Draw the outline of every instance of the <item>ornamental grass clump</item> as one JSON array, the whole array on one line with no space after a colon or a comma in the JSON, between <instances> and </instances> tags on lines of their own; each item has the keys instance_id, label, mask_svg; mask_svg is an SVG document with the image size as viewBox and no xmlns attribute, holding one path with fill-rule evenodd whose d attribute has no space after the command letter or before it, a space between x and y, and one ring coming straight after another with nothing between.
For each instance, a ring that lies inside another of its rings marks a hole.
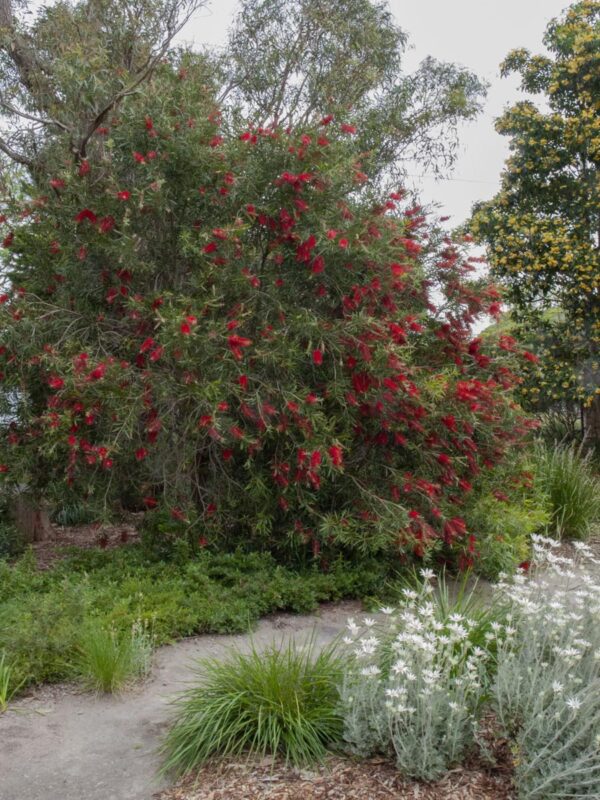
<instances>
[{"instance_id":1,"label":"ornamental grass clump","mask_svg":"<svg viewBox=\"0 0 600 800\"><path fill-rule=\"evenodd\" d=\"M592 571L600 563L584 543L575 543L579 555L574 561L555 553L558 542L544 537L534 537L534 556L533 575L518 574L511 580L499 584L498 590L503 596L510 595L512 617L499 644L497 674L492 690L493 705L502 733L513 741L516 786L521 800L547 800L570 797L600 797L600 624L600 583Z\"/></svg>"},{"instance_id":2,"label":"ornamental grass clump","mask_svg":"<svg viewBox=\"0 0 600 800\"><path fill-rule=\"evenodd\" d=\"M304 765L323 760L328 744L339 741L342 729L337 686L340 679L340 662L335 647L329 646L317 651L315 639L311 638L305 645L272 645L262 652L253 645L249 653L232 650L225 660L204 660L199 663L196 683L178 699L178 713L164 745L164 772L182 774L200 766L210 758L246 755L274 756L279 755L294 765Z\"/></svg>"},{"instance_id":3,"label":"ornamental grass clump","mask_svg":"<svg viewBox=\"0 0 600 800\"><path fill-rule=\"evenodd\" d=\"M551 522L560 538L586 539L595 524L600 523L600 482L594 470L590 453L584 455L577 447L560 445L555 447L549 447L539 444L535 451L538 481L542 489L548 497L551 511Z\"/></svg>"},{"instance_id":4,"label":"ornamental grass clump","mask_svg":"<svg viewBox=\"0 0 600 800\"><path fill-rule=\"evenodd\" d=\"M459 763L475 743L478 713L485 695L491 650L475 643L472 633L479 639L481 631L477 621L445 607L445 613L440 613L442 605L435 600L430 571L423 571L426 580L420 591L405 588L403 604L397 609L383 609L384 618L381 622L366 617L360 625L351 619L348 624L349 635L344 639L351 661L345 675L341 690L344 719L344 740L351 751L364 757L377 753L394 754L398 768L405 775L424 780L437 780L454 764ZM491 620L483 642L494 643L502 625Z\"/></svg>"},{"instance_id":5,"label":"ornamental grass clump","mask_svg":"<svg viewBox=\"0 0 600 800\"><path fill-rule=\"evenodd\" d=\"M146 676L150 670L154 639L147 624L136 621L128 633L120 633L112 628L105 628L97 624L91 624L84 631L81 637L75 667L84 684L96 692L111 693L117 692L129 683Z\"/></svg>"}]
</instances>

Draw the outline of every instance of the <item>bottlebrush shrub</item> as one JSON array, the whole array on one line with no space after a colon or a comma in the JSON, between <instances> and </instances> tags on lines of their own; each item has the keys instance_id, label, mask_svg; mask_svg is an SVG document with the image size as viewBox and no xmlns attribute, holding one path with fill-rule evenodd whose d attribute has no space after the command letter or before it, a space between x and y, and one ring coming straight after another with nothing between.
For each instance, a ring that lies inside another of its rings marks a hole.
<instances>
[{"instance_id":1,"label":"bottlebrush shrub","mask_svg":"<svg viewBox=\"0 0 600 800\"><path fill-rule=\"evenodd\" d=\"M494 709L504 734L514 739L516 782L520 798L531 800L536 798L599 797L600 792L600 632L598 621L600 610L600 584L597 577L598 561L584 543L575 542L579 557L575 560L554 553L559 542L535 535L530 578L522 572L498 585L498 595L511 605L512 619L498 645L497 673L492 692Z\"/></svg>"},{"instance_id":2,"label":"bottlebrush shrub","mask_svg":"<svg viewBox=\"0 0 600 800\"><path fill-rule=\"evenodd\" d=\"M0 448L1 479L8 484L27 482L48 493L61 491L65 481L85 497L118 498L121 487L134 485L147 508L161 508L192 529L200 547L235 540L327 558L331 549L425 555L445 545L470 562L478 550L462 512L466 498L522 440L528 426L510 399L519 357L515 341L506 336L490 350L472 332L482 314L499 312L499 292L475 277L475 262L397 193L381 198L363 171L348 120L327 118L309 130L254 129L235 132L215 108L202 69L179 70L165 63L143 98L127 98L106 127L97 130L86 160L73 166L60 159L48 184L26 185L27 202L6 209L4 261L12 283L0 297L0 363L5 401L14 417Z\"/></svg>"}]
</instances>

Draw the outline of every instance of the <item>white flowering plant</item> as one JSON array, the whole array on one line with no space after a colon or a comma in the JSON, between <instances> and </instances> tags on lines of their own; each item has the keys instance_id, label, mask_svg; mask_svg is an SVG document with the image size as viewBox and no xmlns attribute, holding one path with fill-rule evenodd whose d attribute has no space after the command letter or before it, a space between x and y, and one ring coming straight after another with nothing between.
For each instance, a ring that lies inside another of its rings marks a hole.
<instances>
[{"instance_id":1,"label":"white flowering plant","mask_svg":"<svg viewBox=\"0 0 600 800\"><path fill-rule=\"evenodd\" d=\"M393 753L400 771L409 776L425 780L434 780L442 776L450 766L461 761L476 739L477 717L486 693L492 650L478 644L481 634L481 621L452 610L435 595L432 572L424 569L421 590L404 589L403 601L397 609L383 608L380 617L348 621L348 635L343 639L350 657L341 691L344 720L344 739L351 752L364 756L380 753ZM490 620L485 641L495 646L503 626Z\"/></svg>"},{"instance_id":2,"label":"white flowering plant","mask_svg":"<svg viewBox=\"0 0 600 800\"><path fill-rule=\"evenodd\" d=\"M537 535L533 540L532 574L519 573L500 582L496 590L499 595L510 600L511 611L506 633L499 643L496 675L492 690L493 705L502 733L514 741L515 773L518 795L526 800L575 797L600 797L600 583L594 573L600 564L586 544L575 541L576 558L571 559L557 553L559 542Z\"/></svg>"}]
</instances>

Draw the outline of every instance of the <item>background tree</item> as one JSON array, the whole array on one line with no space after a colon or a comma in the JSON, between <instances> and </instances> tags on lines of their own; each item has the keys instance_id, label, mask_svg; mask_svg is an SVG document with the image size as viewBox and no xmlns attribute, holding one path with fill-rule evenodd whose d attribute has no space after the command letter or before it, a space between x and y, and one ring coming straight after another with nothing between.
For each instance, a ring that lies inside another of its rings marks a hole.
<instances>
[{"instance_id":1,"label":"background tree","mask_svg":"<svg viewBox=\"0 0 600 800\"><path fill-rule=\"evenodd\" d=\"M540 363L532 364L526 388L531 406L543 409L558 401L584 403L587 437L600 442L600 2L588 0L573 5L561 19L550 22L544 40L550 55L532 55L523 49L512 52L503 64L503 73L520 72L523 91L542 96L544 104L540 109L530 101L519 102L498 120L497 131L510 137L511 155L503 174L501 191L494 199L476 208L471 225L477 238L486 243L494 275L506 286L515 321L524 327L524 336L533 337Z\"/></svg>"},{"instance_id":2,"label":"background tree","mask_svg":"<svg viewBox=\"0 0 600 800\"><path fill-rule=\"evenodd\" d=\"M122 2L107 0L86 0L82 2L59 2L43 7L35 16L27 11L28 3L0 0L0 112L3 130L0 136L0 151L12 161L28 168L31 173L46 176L51 160L48 151L58 145L57 157L72 158L79 162L86 158L90 139L124 98L138 91L167 53L174 37L205 0L129 0Z\"/></svg>"},{"instance_id":3,"label":"background tree","mask_svg":"<svg viewBox=\"0 0 600 800\"><path fill-rule=\"evenodd\" d=\"M225 55L226 63L223 98L232 99L245 110L249 119L259 125L274 121L282 125L311 124L327 114L342 112L351 115L359 130L358 148L372 177L381 171L394 172L396 179L412 158L429 167L440 170L453 164L457 143L457 129L461 122L474 118L480 110L486 87L475 75L459 65L440 62L431 57L426 58L414 74L403 72L403 58L408 38L406 33L396 25L387 3L362 0L242 0L230 36Z\"/></svg>"}]
</instances>

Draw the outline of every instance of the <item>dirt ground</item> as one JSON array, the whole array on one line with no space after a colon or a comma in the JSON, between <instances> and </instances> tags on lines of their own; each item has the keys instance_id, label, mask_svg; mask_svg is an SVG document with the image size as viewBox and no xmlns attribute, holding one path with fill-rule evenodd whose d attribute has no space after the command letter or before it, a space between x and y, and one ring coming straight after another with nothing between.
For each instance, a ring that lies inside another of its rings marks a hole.
<instances>
[{"instance_id":1,"label":"dirt ground","mask_svg":"<svg viewBox=\"0 0 600 800\"><path fill-rule=\"evenodd\" d=\"M151 677L141 685L118 696L97 697L72 686L45 686L10 705L8 711L0 717L0 800L147 800L169 784L157 778L156 771L160 762L156 752L169 722L171 712L170 701L192 679L194 661L200 658L222 656L232 643L242 648L250 645L250 635L231 636L198 636L157 650ZM356 602L323 606L316 616L299 616L282 614L263 619L252 636L257 646L280 642L293 635L298 641L315 631L317 644L329 642L343 629L347 618L360 610Z\"/></svg>"}]
</instances>

